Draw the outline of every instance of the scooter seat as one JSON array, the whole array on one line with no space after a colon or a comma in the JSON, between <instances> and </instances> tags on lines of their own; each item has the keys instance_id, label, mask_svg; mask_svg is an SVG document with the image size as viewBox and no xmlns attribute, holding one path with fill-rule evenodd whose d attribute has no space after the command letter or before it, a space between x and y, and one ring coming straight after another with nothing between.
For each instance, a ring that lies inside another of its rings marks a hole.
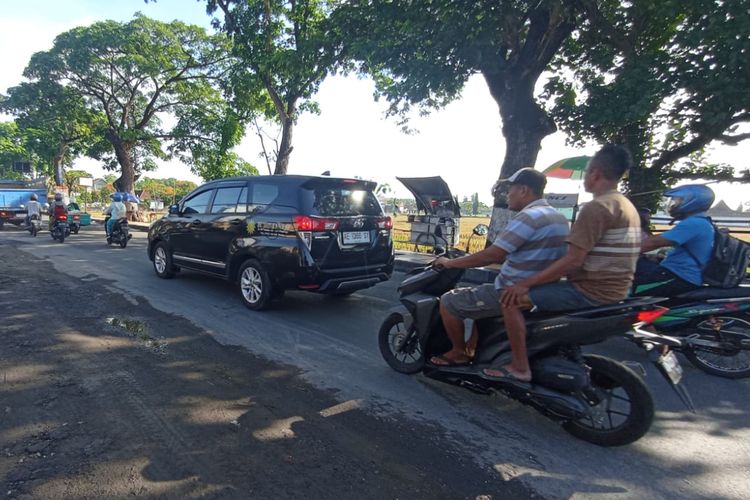
<instances>
[{"instance_id":1,"label":"scooter seat","mask_svg":"<svg viewBox=\"0 0 750 500\"><path fill-rule=\"evenodd\" d=\"M705 286L697 289L674 296L672 299L682 301L697 301L713 299L750 298L750 286L741 286L733 288L721 288Z\"/></svg>"}]
</instances>

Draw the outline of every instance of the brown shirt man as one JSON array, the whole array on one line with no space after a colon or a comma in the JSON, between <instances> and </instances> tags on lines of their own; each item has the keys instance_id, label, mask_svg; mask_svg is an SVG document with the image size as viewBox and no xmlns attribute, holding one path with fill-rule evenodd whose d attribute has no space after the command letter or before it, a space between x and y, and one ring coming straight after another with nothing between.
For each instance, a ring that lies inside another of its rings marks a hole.
<instances>
[{"instance_id":1,"label":"brown shirt man","mask_svg":"<svg viewBox=\"0 0 750 500\"><path fill-rule=\"evenodd\" d=\"M629 200L617 191L610 191L595 198L583 207L567 239L569 243L586 251L587 255L581 268L571 273L568 278L584 295L597 302L610 303L622 300L628 296L631 286L637 260L640 252L641 232L638 212Z\"/></svg>"}]
</instances>

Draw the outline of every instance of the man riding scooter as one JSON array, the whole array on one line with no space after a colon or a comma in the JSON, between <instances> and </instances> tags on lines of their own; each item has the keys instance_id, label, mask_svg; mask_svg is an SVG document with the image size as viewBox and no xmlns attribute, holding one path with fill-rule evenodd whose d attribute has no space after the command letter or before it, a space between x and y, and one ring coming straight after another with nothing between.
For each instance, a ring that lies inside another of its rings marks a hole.
<instances>
[{"instance_id":1,"label":"man riding scooter","mask_svg":"<svg viewBox=\"0 0 750 500\"><path fill-rule=\"evenodd\" d=\"M62 193L58 192L54 196L54 201L49 207L48 211L48 215L50 215L49 223L49 227L50 231L51 231L56 220L58 220L58 217L64 217L67 222L67 217L68 211L63 199Z\"/></svg>"},{"instance_id":2,"label":"man riding scooter","mask_svg":"<svg viewBox=\"0 0 750 500\"><path fill-rule=\"evenodd\" d=\"M642 242L641 248L644 253L663 247L674 247L667 254L666 258L659 263L641 257L634 281L633 294L670 297L701 287L703 283L702 269L710 259L714 238L714 229L705 212L711 207L715 198L712 190L704 185L687 185L665 191L664 196L671 198L668 210L670 216L679 221L675 227L659 235L652 235Z\"/></svg>"},{"instance_id":3,"label":"man riding scooter","mask_svg":"<svg viewBox=\"0 0 750 500\"><path fill-rule=\"evenodd\" d=\"M30 200L26 206L27 214L25 218L25 225L28 227L31 223L31 219L34 215L38 218L42 217L41 216L41 206L38 201L38 197L35 193L31 193Z\"/></svg>"},{"instance_id":4,"label":"man riding scooter","mask_svg":"<svg viewBox=\"0 0 750 500\"><path fill-rule=\"evenodd\" d=\"M104 214L108 215L105 225L105 232L108 238L110 238L112 233L112 229L117 221L126 217L127 210L125 205L122 201L122 196L119 192L112 194L112 201L108 207L104 210Z\"/></svg>"}]
</instances>

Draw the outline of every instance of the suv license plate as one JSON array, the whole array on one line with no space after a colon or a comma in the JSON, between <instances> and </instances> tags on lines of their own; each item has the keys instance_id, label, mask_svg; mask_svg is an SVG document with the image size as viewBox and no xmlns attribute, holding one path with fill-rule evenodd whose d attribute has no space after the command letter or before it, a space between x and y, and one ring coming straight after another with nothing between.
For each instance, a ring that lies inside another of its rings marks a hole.
<instances>
[{"instance_id":1,"label":"suv license plate","mask_svg":"<svg viewBox=\"0 0 750 500\"><path fill-rule=\"evenodd\" d=\"M679 383L682 377L683 372L678 360L673 351L669 351L666 355L659 356L658 362L670 379L674 385Z\"/></svg>"},{"instance_id":2,"label":"suv license plate","mask_svg":"<svg viewBox=\"0 0 750 500\"><path fill-rule=\"evenodd\" d=\"M369 231L356 231L352 232L343 232L343 244L353 244L370 243L370 235Z\"/></svg>"}]
</instances>

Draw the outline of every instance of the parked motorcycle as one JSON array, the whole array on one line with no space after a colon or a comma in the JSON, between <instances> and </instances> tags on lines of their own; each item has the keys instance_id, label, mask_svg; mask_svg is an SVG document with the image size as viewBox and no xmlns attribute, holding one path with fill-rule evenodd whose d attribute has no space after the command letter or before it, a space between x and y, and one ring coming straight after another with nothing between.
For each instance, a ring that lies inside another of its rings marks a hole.
<instances>
[{"instance_id":1,"label":"parked motorcycle","mask_svg":"<svg viewBox=\"0 0 750 500\"><path fill-rule=\"evenodd\" d=\"M566 313L529 313L527 324L527 347L532 367L532 381L528 383L515 380L489 380L482 369L504 365L510 362L510 347L501 317L476 321L479 337L473 362L464 366L435 366L427 360L450 349L439 313L439 296L455 287L463 274L461 269L438 269L430 266L417 270L403 281L398 290L403 308L390 314L381 325L378 336L381 355L394 370L407 374L422 372L430 378L461 386L481 394L499 393L533 407L546 416L561 423L566 431L583 440L602 446L617 446L635 442L649 430L654 416L654 402L648 387L632 369L607 357L581 353L581 346L594 344L632 329L635 323L639 327L647 325L666 312L666 308L655 306L662 299L644 298L629 299L621 303ZM692 411L692 405L686 390L680 385L681 369L677 358L665 347L655 359L660 371ZM453 259L465 253L454 249L446 253Z\"/></svg>"},{"instance_id":2,"label":"parked motorcycle","mask_svg":"<svg viewBox=\"0 0 750 500\"><path fill-rule=\"evenodd\" d=\"M36 214L29 217L29 223L27 229L33 237L36 237L41 227L41 222Z\"/></svg>"},{"instance_id":3,"label":"parked motorcycle","mask_svg":"<svg viewBox=\"0 0 750 500\"><path fill-rule=\"evenodd\" d=\"M67 221L67 214L62 214L55 217L50 232L53 239L63 243L66 237L70 236L70 228Z\"/></svg>"},{"instance_id":4,"label":"parked motorcycle","mask_svg":"<svg viewBox=\"0 0 750 500\"><path fill-rule=\"evenodd\" d=\"M126 218L119 219L113 224L111 233L107 235L107 245L115 244L119 244L121 248L125 248L132 236L129 232L129 226ZM109 218L108 216L105 220L105 227Z\"/></svg>"},{"instance_id":5,"label":"parked motorcycle","mask_svg":"<svg viewBox=\"0 0 750 500\"><path fill-rule=\"evenodd\" d=\"M650 332L675 337L680 340L680 345L671 346L672 350L681 351L692 364L709 374L732 379L750 377L750 286L742 286L729 289L704 287L678 295L662 303L670 309L668 313L656 319L650 327ZM630 339L640 345L643 336L632 330L625 335Z\"/></svg>"}]
</instances>

